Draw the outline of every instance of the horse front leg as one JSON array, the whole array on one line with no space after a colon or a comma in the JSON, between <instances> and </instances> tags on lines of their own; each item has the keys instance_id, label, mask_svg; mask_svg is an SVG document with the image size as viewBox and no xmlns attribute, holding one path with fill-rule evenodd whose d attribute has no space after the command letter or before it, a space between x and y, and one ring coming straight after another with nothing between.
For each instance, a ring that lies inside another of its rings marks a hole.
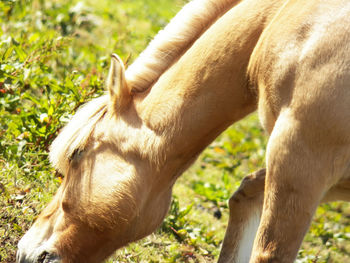
<instances>
[{"instance_id":1,"label":"horse front leg","mask_svg":"<svg viewBox=\"0 0 350 263\"><path fill-rule=\"evenodd\" d=\"M226 263L230 262L241 263L245 263L249 262L251 251L256 233L259 225L263 202L264 187L266 170L262 169L245 177L237 191L232 196L229 201L230 216L218 263Z\"/></svg>"},{"instance_id":2,"label":"horse front leg","mask_svg":"<svg viewBox=\"0 0 350 263\"><path fill-rule=\"evenodd\" d=\"M308 127L304 127L292 117L282 115L277 121L269 141L267 149L267 168L263 210L260 225L255 239L250 263L288 263L294 261L304 236L308 229L317 206L326 192L332 180L334 181L336 176L332 176L334 167L334 155L336 155L336 148L330 143L323 141L324 137L310 131ZM323 147L325 142L328 147Z\"/></svg>"}]
</instances>

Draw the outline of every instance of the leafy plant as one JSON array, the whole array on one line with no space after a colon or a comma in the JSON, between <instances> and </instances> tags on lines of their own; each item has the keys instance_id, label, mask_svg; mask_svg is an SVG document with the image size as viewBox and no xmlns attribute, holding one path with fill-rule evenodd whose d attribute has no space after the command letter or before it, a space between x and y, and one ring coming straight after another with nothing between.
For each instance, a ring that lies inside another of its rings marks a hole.
<instances>
[{"instance_id":1,"label":"leafy plant","mask_svg":"<svg viewBox=\"0 0 350 263\"><path fill-rule=\"evenodd\" d=\"M172 234L180 241L184 240L186 238L188 230L189 230L188 220L186 219L186 215L190 212L193 206L193 203L189 205L184 208L180 209L180 205L178 199L176 195L174 195L170 206L169 215L164 221L161 226L161 230Z\"/></svg>"}]
</instances>

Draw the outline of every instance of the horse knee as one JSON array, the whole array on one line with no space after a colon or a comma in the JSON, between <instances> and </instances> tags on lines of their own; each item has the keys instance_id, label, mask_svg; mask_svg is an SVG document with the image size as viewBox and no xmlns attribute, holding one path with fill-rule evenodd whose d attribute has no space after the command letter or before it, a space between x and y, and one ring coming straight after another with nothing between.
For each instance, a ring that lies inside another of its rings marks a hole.
<instances>
[{"instance_id":1,"label":"horse knee","mask_svg":"<svg viewBox=\"0 0 350 263\"><path fill-rule=\"evenodd\" d=\"M248 262L249 260L256 232L259 225L263 202L264 185L266 172L264 168L245 177L242 181L240 186L237 191L233 194L229 200L230 216L222 248L219 259L219 262Z\"/></svg>"},{"instance_id":2,"label":"horse knee","mask_svg":"<svg viewBox=\"0 0 350 263\"><path fill-rule=\"evenodd\" d=\"M251 200L260 195L261 196L263 195L265 183L266 170L265 168L257 171L244 177L242 181L240 186L231 197L229 200L229 204L230 208L235 206L240 203L245 201L246 200Z\"/></svg>"}]
</instances>

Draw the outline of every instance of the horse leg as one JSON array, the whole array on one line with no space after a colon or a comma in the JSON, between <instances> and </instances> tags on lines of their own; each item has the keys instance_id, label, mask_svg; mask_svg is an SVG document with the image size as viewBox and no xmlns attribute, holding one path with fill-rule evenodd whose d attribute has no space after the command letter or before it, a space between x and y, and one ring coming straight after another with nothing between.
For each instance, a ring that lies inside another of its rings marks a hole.
<instances>
[{"instance_id":1,"label":"horse leg","mask_svg":"<svg viewBox=\"0 0 350 263\"><path fill-rule=\"evenodd\" d=\"M262 169L245 177L237 191L232 196L229 201L230 216L218 263L234 262L237 263L249 262L249 260L256 232L258 228L260 219L263 202L264 187L266 170Z\"/></svg>"},{"instance_id":2,"label":"horse leg","mask_svg":"<svg viewBox=\"0 0 350 263\"><path fill-rule=\"evenodd\" d=\"M267 170L265 184L264 202L260 225L254 243L251 263L276 262L280 263L293 262L317 207L324 195L328 190L328 186L337 181L337 176L334 171L339 169L334 166L335 157L340 153L338 148L322 134L310 131L310 127L303 126L290 115L282 113L276 122L267 147Z\"/></svg>"}]
</instances>

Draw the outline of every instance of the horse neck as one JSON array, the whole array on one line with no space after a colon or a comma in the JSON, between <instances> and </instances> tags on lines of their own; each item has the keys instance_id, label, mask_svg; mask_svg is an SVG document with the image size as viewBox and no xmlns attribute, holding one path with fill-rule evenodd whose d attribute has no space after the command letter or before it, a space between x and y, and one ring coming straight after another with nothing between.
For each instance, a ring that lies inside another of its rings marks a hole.
<instances>
[{"instance_id":1,"label":"horse neck","mask_svg":"<svg viewBox=\"0 0 350 263\"><path fill-rule=\"evenodd\" d=\"M141 117L148 127L164 138L163 152L165 152L167 164L169 167L169 160L177 160L174 164L175 170L182 170L218 135L231 124L255 110L256 106L256 94L249 89L246 71L251 54L262 32L284 1L275 1L245 0L226 13L207 30L177 62L162 75L149 92L141 98L137 106Z\"/></svg>"}]
</instances>

